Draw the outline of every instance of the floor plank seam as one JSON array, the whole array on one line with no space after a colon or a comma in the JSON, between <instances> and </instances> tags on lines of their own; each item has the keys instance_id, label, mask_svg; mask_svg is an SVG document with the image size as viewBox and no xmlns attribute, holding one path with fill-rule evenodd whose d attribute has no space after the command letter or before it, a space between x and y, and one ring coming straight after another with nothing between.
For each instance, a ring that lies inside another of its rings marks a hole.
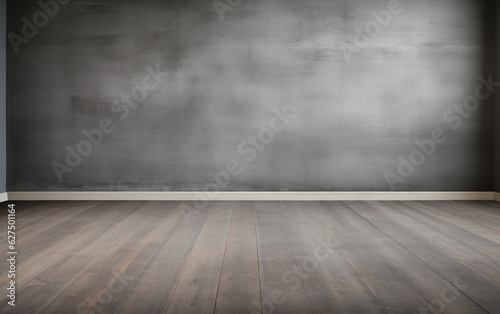
<instances>
[{"instance_id":1,"label":"floor plank seam","mask_svg":"<svg viewBox=\"0 0 500 314\"><path fill-rule=\"evenodd\" d=\"M129 284L117 300L113 306L110 311L110 313L115 313L115 310L118 305L124 298L133 286L140 280L141 276L143 273L141 272L138 276L134 276L134 278ZM154 254L150 255L148 259L146 260L144 264L144 268L147 268L157 255L159 254L160 250L158 249L156 250L155 250ZM160 246L162 246L165 242L169 240L165 239L166 240L162 242ZM169 213L169 217L173 216L175 214ZM126 273L128 269L128 266L127 269L125 269L123 273ZM140 255L144 249L144 247L139 254ZM159 232L161 230L157 230L155 233ZM145 204L150 203L152 202L146 202L147 203Z\"/></svg>"},{"instance_id":2,"label":"floor plank seam","mask_svg":"<svg viewBox=\"0 0 500 314\"><path fill-rule=\"evenodd\" d=\"M201 235L207 223L210 213L205 218L205 219L202 226L199 230L199 232L196 238L196 240L191 250L188 254L180 272L179 273L178 279L176 284L175 285L175 289L173 289L172 295L173 297L176 293L184 273L189 263L189 261L199 242L201 237ZM168 303L165 310L165 314L167 313L172 301L172 297ZM208 208L211 212L212 210L208 205ZM207 208L204 209L207 210Z\"/></svg>"},{"instance_id":3,"label":"floor plank seam","mask_svg":"<svg viewBox=\"0 0 500 314\"><path fill-rule=\"evenodd\" d=\"M231 216L229 222L228 232L226 236L226 241L223 254L223 259L221 265L217 287L217 288L215 296L215 300L213 308L212 313L215 314L216 308L217 308L217 304L221 280L224 267L224 263L226 258L227 244L228 246L229 237L229 233L231 229L231 225L233 218L234 202L231 202Z\"/></svg>"},{"instance_id":4,"label":"floor plank seam","mask_svg":"<svg viewBox=\"0 0 500 314\"><path fill-rule=\"evenodd\" d=\"M257 220L255 204L255 203L259 201L253 201L252 204L253 212L254 216L255 236L256 247L257 255L257 264L259 284L260 305L260 313L262 313L262 304L263 300L261 280L261 273L260 256L259 247L257 226Z\"/></svg>"},{"instance_id":5,"label":"floor plank seam","mask_svg":"<svg viewBox=\"0 0 500 314\"><path fill-rule=\"evenodd\" d=\"M444 280L445 280L450 284L452 285L458 290L472 302L482 309L487 313L489 313L486 309L473 299L472 297L459 287L442 275L435 269L403 245L400 242L393 238L381 229L375 225L370 221L360 214L354 209L350 206L348 205L353 211L371 224L377 229L395 242L412 255L423 263L432 270ZM397 222L395 221L390 217L384 214L379 212L382 215L393 222L393 224L397 224ZM464 266L470 268L469 266L464 264Z\"/></svg>"},{"instance_id":6,"label":"floor plank seam","mask_svg":"<svg viewBox=\"0 0 500 314\"><path fill-rule=\"evenodd\" d=\"M434 230L438 233L442 234L468 247L472 250L484 255L497 261L500 262L500 258L492 256L486 252L483 251L472 246L468 243L451 234L445 232L441 230L436 227L431 225L420 219L400 210L401 209L395 208L399 212L411 218L416 220L422 224ZM485 240L490 240L481 236L471 232L459 226L451 224L464 232L468 233L473 234ZM441 219L438 217L435 218L437 219L445 225L450 223ZM417 210L419 210L418 208L411 206Z\"/></svg>"},{"instance_id":7,"label":"floor plank seam","mask_svg":"<svg viewBox=\"0 0 500 314\"><path fill-rule=\"evenodd\" d=\"M322 228L333 242L336 243L337 247L338 247L343 259L350 264L352 268L356 273L361 281L370 292L373 298L375 298L380 305L382 306L382 310L387 313L389 313L390 312L386 309L386 305L378 298L376 294L370 286L363 277L359 271L349 258L344 252L340 245L339 244L335 239L332 234L328 231L323 222L320 222ZM343 205L349 206L343 202L343 201L341 202L345 204ZM328 205L328 202L324 202L327 203Z\"/></svg>"}]
</instances>

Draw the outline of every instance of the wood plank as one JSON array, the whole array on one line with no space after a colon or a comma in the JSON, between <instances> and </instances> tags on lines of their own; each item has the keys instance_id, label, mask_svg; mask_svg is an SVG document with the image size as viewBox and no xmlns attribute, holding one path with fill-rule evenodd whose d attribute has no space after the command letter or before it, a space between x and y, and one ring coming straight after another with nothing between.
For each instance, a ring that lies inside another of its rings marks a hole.
<instances>
[{"instance_id":1,"label":"wood plank","mask_svg":"<svg viewBox=\"0 0 500 314\"><path fill-rule=\"evenodd\" d=\"M89 204L80 204L80 206L64 213L59 213L58 219L43 219L30 227L16 232L17 240L17 247L19 248L17 258L19 263L43 249L46 244L63 241L65 236L79 228L83 228L90 223L92 223L92 219L99 219L108 212L106 210L118 204L117 202L107 202L105 203L98 203L93 205ZM1 272L6 271L6 268L0 268Z\"/></svg>"},{"instance_id":2,"label":"wood plank","mask_svg":"<svg viewBox=\"0 0 500 314\"><path fill-rule=\"evenodd\" d=\"M31 208L28 210L20 210L19 225L18 231L24 231L27 235L29 231L35 230L35 228L29 228L29 230L24 230L24 229L34 225L42 225L58 216L65 217L82 208L87 208L96 206L103 203L99 201L86 202L76 201L67 201L63 202L43 202L43 206Z\"/></svg>"},{"instance_id":3,"label":"wood plank","mask_svg":"<svg viewBox=\"0 0 500 314\"><path fill-rule=\"evenodd\" d=\"M432 242L432 244L442 252L448 255L459 259L467 266L476 272L489 280L493 281L500 285L500 262L474 248L463 243L448 235L441 230L446 226L436 229L424 224L407 214L403 213L396 209L405 207L404 203L394 202L379 202L380 206L376 206L376 210L387 216L390 216L392 220L412 231L415 234ZM500 249L499 245L496 250Z\"/></svg>"},{"instance_id":4,"label":"wood plank","mask_svg":"<svg viewBox=\"0 0 500 314\"><path fill-rule=\"evenodd\" d=\"M350 207L340 202L234 202L232 210L229 202L208 202L208 207L185 220L179 202L116 202L106 210L101 209L112 203L91 202L29 202L21 210L31 215L23 217L23 241L18 242L18 248L33 253L17 263L17 308L7 306L6 297L0 297L0 312L19 313L72 313L76 312L115 313L213 312L220 313L346 313L353 312L376 313L398 312L493 313L500 307L500 294L499 231L492 229L498 208L489 202L346 202ZM6 272L0 272L0 285L7 285ZM317 259L322 252L327 259Z\"/></svg>"},{"instance_id":5,"label":"wood plank","mask_svg":"<svg viewBox=\"0 0 500 314\"><path fill-rule=\"evenodd\" d=\"M314 260L314 253L305 244L302 239L303 235L298 229L292 217L289 202L255 202L258 251L262 301L262 312L267 313L328 313L336 307L327 289L321 286L320 274L316 271L311 271L311 264Z\"/></svg>"},{"instance_id":6,"label":"wood plank","mask_svg":"<svg viewBox=\"0 0 500 314\"><path fill-rule=\"evenodd\" d=\"M499 219L500 217L500 202L494 201L454 201L454 203L463 204L469 207L482 211L484 210L484 211L493 215Z\"/></svg>"},{"instance_id":7,"label":"wood plank","mask_svg":"<svg viewBox=\"0 0 500 314\"><path fill-rule=\"evenodd\" d=\"M255 215L253 202L235 202L233 205L233 211L229 230L227 243L217 296L215 309L214 313L232 313L236 314L254 312L261 312L261 307L259 273L257 249L255 223Z\"/></svg>"},{"instance_id":8,"label":"wood plank","mask_svg":"<svg viewBox=\"0 0 500 314\"><path fill-rule=\"evenodd\" d=\"M480 217L485 220L493 223L496 227L500 226L500 211L497 206L498 202L488 201L454 201L449 203L454 209L458 209L462 213L473 214Z\"/></svg>"},{"instance_id":9,"label":"wood plank","mask_svg":"<svg viewBox=\"0 0 500 314\"><path fill-rule=\"evenodd\" d=\"M500 261L500 244L467 230L439 218L419 209L419 208L405 202L401 202L396 205L391 207L419 221L424 224L449 236L467 245L471 248L473 248L499 261ZM489 230L490 234L495 232L493 230Z\"/></svg>"},{"instance_id":10,"label":"wood plank","mask_svg":"<svg viewBox=\"0 0 500 314\"><path fill-rule=\"evenodd\" d=\"M157 246L158 237L165 236L173 226L167 224L174 213L177 203L173 202L148 202L140 207L140 212L134 212L135 216L142 216L148 218L142 221L138 218L138 224L83 272L50 303L39 313L82 312L87 313L91 311L101 313L105 306L114 306L135 277L141 265L144 266L151 257L151 250L147 253L146 246Z\"/></svg>"},{"instance_id":11,"label":"wood plank","mask_svg":"<svg viewBox=\"0 0 500 314\"><path fill-rule=\"evenodd\" d=\"M305 246L314 262L310 263L316 267L307 268L308 272L317 272L318 282L327 293L332 302L331 312L340 313L386 313L382 305L347 258L343 254L338 244L325 229L324 224L328 222L323 214L318 211L318 202L290 202L288 205L294 221L300 234Z\"/></svg>"},{"instance_id":12,"label":"wood plank","mask_svg":"<svg viewBox=\"0 0 500 314\"><path fill-rule=\"evenodd\" d=\"M20 231L24 228L37 223L38 221L52 217L72 208L76 203L72 204L67 204L71 202L64 202L64 204L61 202L21 202L23 203L13 202L17 205L15 206L16 214L16 230ZM4 228L7 224L7 220L3 218L0 222L0 228ZM7 210L1 212L3 217L7 218ZM4 206L7 208L7 205Z\"/></svg>"},{"instance_id":13,"label":"wood plank","mask_svg":"<svg viewBox=\"0 0 500 314\"><path fill-rule=\"evenodd\" d=\"M86 203L67 202L54 207L44 208L35 216L30 216L30 218L26 218L21 215L20 220L15 222L18 226L17 231L22 233L24 237L31 236L43 232L48 229L52 229L66 222L70 222L72 218L84 213L84 212L97 206L101 206L104 202L90 202Z\"/></svg>"},{"instance_id":14,"label":"wood plank","mask_svg":"<svg viewBox=\"0 0 500 314\"><path fill-rule=\"evenodd\" d=\"M496 213L498 213L500 210L500 202L496 201L477 201L477 203L484 204L486 206L491 206L493 211Z\"/></svg>"},{"instance_id":15,"label":"wood plank","mask_svg":"<svg viewBox=\"0 0 500 314\"><path fill-rule=\"evenodd\" d=\"M366 219L425 263L449 282L453 284L458 291L472 300L482 308L488 312L495 312L500 306L500 300L496 296L500 295L500 288L496 283L486 278L469 267L457 256L451 255L442 250L436 246L433 238L420 236L411 230L423 225L416 224L411 220L407 223L394 217L396 214L392 210L388 216L381 213L386 207L378 202L346 202L349 206ZM471 256L467 259L475 258Z\"/></svg>"},{"instance_id":16,"label":"wood plank","mask_svg":"<svg viewBox=\"0 0 500 314\"><path fill-rule=\"evenodd\" d=\"M62 216L55 219L43 220L25 229L16 232L17 263L20 264L34 254L41 251L46 245L63 241L65 236L74 231L85 227L89 223L74 218L80 215L82 215L87 212L92 212L99 213L97 216L104 214L104 212L99 212L100 205L96 205L96 207L82 204L80 207L74 210L74 215L70 210L68 214L58 213ZM0 268L1 273L7 272L6 264L5 266ZM102 205L102 207L112 206L111 204ZM67 230L63 230L62 226L67 226ZM0 277L0 281L4 280Z\"/></svg>"},{"instance_id":17,"label":"wood plank","mask_svg":"<svg viewBox=\"0 0 500 314\"><path fill-rule=\"evenodd\" d=\"M410 255L401 251L393 252L393 241L379 230L373 227L351 209L342 202L322 202L317 204L317 211L321 214L320 218L324 221L323 227L338 244L343 255L346 257L388 313L409 313L418 312L422 309L430 309L432 298L418 293L419 285L415 286L415 281L407 282L408 278L417 278L420 274L410 267L403 267L407 263L411 263L426 276L431 278L437 274ZM392 257L395 261L392 263L379 252L380 247L386 248L385 253Z\"/></svg>"},{"instance_id":18,"label":"wood plank","mask_svg":"<svg viewBox=\"0 0 500 314\"><path fill-rule=\"evenodd\" d=\"M116 243L142 220L148 219L145 217L140 217L139 221L135 215L128 215L125 219L114 225L110 228L98 238L68 255L46 270L29 283L17 291L18 297L17 301L20 306L16 306L13 310L5 301L0 306L0 312L19 313L36 313L40 311L54 298L58 295L77 277L111 247ZM143 203L131 203L138 211Z\"/></svg>"},{"instance_id":19,"label":"wood plank","mask_svg":"<svg viewBox=\"0 0 500 314\"><path fill-rule=\"evenodd\" d=\"M123 206L118 203L110 203L104 206L113 206L121 210L108 211L108 213L97 221L86 225L81 228L76 229L67 235L52 242L42 242L37 252L29 257L21 261L17 261L16 280L18 289L29 283L37 276L44 271L69 254L103 234L108 228L124 219L128 213L136 209L137 205L132 203L125 203ZM0 273L0 285L8 283L7 270Z\"/></svg>"},{"instance_id":20,"label":"wood plank","mask_svg":"<svg viewBox=\"0 0 500 314\"><path fill-rule=\"evenodd\" d=\"M482 224L463 217L458 216L452 212L450 212L443 210L444 202L437 202L433 206L432 203L417 202L413 201L414 202L405 202L405 204L408 204L429 215L436 218L445 221L465 230L466 230L498 244L500 244L500 232L482 225Z\"/></svg>"},{"instance_id":21,"label":"wood plank","mask_svg":"<svg viewBox=\"0 0 500 314\"><path fill-rule=\"evenodd\" d=\"M492 215L488 215L485 213L472 208L464 208L464 206L457 202L439 202L438 204L434 204L426 201L421 203L426 204L436 207L438 206L439 210L441 210L451 214L465 219L468 221L475 222L481 225L500 232L500 220L496 219Z\"/></svg>"},{"instance_id":22,"label":"wood plank","mask_svg":"<svg viewBox=\"0 0 500 314\"><path fill-rule=\"evenodd\" d=\"M435 303L442 300L442 292L453 284L447 281L439 274L418 258L357 213L343 204L336 202L325 203L331 208L319 208L323 214L321 218L326 228L331 230L332 236L337 238L349 257L354 254L362 256L351 262L357 267L360 261L376 264L380 268L388 268L394 275L394 279L397 291L402 288L411 293L408 287L414 290L413 294L421 296L428 305L418 307L415 311L419 313L426 311L432 312L438 310ZM455 295L444 294L453 298L455 302L446 304L446 311L453 313L484 313L484 311L468 298L459 298ZM399 312L394 307L395 302L388 295L393 293L391 288L387 289L386 284L382 283L379 287L373 286L372 290L377 294L379 299L389 310ZM384 270L378 278L371 272L366 275L365 280L370 283L376 278L383 282L391 278L382 274L388 270ZM412 300L403 294L397 298L401 300Z\"/></svg>"},{"instance_id":23,"label":"wood plank","mask_svg":"<svg viewBox=\"0 0 500 314\"><path fill-rule=\"evenodd\" d=\"M232 202L222 202L212 208L195 247L189 258L188 262L172 298L166 313L213 313L214 309L226 245L232 211Z\"/></svg>"},{"instance_id":24,"label":"wood plank","mask_svg":"<svg viewBox=\"0 0 500 314\"><path fill-rule=\"evenodd\" d=\"M165 313L171 300L178 283L197 241L200 237L201 231L211 211L212 206L217 206L217 203L209 203L207 208L190 217L189 221L184 220L182 209L187 204L181 203L175 210L173 215L164 228L164 232L158 236L157 240L148 245L141 254L151 256L145 265L131 265L126 273L134 274L134 279L116 304L101 304L101 313Z\"/></svg>"}]
</instances>

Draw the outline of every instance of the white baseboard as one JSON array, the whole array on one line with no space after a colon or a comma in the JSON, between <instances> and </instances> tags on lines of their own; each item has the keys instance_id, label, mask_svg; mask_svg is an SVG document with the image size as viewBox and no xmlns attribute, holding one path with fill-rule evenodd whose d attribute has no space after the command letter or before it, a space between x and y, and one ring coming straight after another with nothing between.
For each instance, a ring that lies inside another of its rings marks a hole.
<instances>
[{"instance_id":1,"label":"white baseboard","mask_svg":"<svg viewBox=\"0 0 500 314\"><path fill-rule=\"evenodd\" d=\"M498 202L500 202L500 193L494 193L494 200Z\"/></svg>"},{"instance_id":2,"label":"white baseboard","mask_svg":"<svg viewBox=\"0 0 500 314\"><path fill-rule=\"evenodd\" d=\"M219 201L227 200L228 201L348 201L359 200L359 201L382 200L388 201L391 200L433 200L437 201L442 200L499 200L499 193L487 192L160 192L140 192L133 191L129 192L8 192L8 199L15 201L90 201L94 200L103 201L121 200L128 201Z\"/></svg>"},{"instance_id":3,"label":"white baseboard","mask_svg":"<svg viewBox=\"0 0 500 314\"><path fill-rule=\"evenodd\" d=\"M8 200L8 195L5 191L4 193L0 193L0 202L4 202Z\"/></svg>"}]
</instances>

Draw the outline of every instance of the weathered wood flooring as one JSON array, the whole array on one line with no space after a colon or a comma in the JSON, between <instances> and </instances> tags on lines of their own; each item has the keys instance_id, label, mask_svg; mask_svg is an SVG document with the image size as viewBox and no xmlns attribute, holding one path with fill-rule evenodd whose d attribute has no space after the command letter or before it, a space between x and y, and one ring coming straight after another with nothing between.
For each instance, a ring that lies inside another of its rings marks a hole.
<instances>
[{"instance_id":1,"label":"weathered wood flooring","mask_svg":"<svg viewBox=\"0 0 500 314\"><path fill-rule=\"evenodd\" d=\"M4 257L0 265L0 283L4 292L1 296L0 313L295 313L500 313L500 203L490 202L210 202L199 204L199 210L192 209L189 202L16 202L16 307L8 305L7 293L9 265ZM7 204L3 202L0 251L7 257Z\"/></svg>"}]
</instances>

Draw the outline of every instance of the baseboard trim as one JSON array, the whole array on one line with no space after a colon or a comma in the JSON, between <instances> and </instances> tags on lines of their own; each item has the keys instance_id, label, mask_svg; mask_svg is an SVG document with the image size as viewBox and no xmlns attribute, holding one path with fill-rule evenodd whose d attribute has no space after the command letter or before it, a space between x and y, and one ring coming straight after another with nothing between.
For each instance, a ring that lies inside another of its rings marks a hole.
<instances>
[{"instance_id":1,"label":"baseboard trim","mask_svg":"<svg viewBox=\"0 0 500 314\"><path fill-rule=\"evenodd\" d=\"M500 202L500 193L494 193L494 200L498 202Z\"/></svg>"},{"instance_id":2,"label":"baseboard trim","mask_svg":"<svg viewBox=\"0 0 500 314\"><path fill-rule=\"evenodd\" d=\"M357 200L362 201L385 200L383 201L396 200L406 201L415 200L432 200L436 201L453 200L499 200L500 193L486 192L160 192L133 192L8 192L8 199L14 201L114 201L118 200L131 201L205 201L209 200L218 201L349 201Z\"/></svg>"},{"instance_id":3,"label":"baseboard trim","mask_svg":"<svg viewBox=\"0 0 500 314\"><path fill-rule=\"evenodd\" d=\"M5 193L0 193L0 202L3 202L8 201L8 193L4 192Z\"/></svg>"}]
</instances>

